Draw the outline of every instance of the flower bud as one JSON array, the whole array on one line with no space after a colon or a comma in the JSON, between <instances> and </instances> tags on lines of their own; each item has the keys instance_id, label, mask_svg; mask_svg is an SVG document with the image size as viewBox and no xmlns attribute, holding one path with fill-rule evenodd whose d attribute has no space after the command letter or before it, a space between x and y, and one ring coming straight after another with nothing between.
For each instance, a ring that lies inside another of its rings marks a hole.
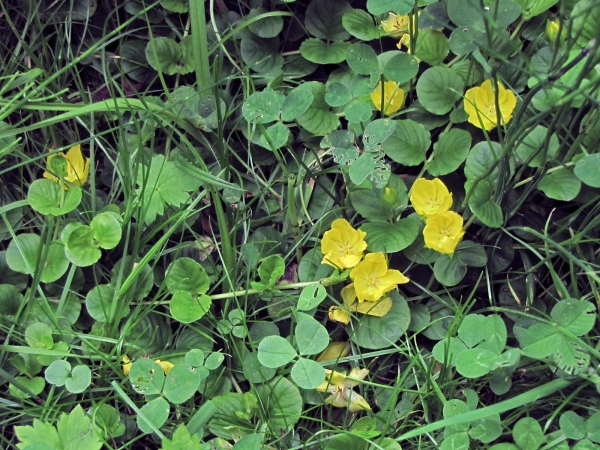
<instances>
[{"instance_id":1,"label":"flower bud","mask_svg":"<svg viewBox=\"0 0 600 450\"><path fill-rule=\"evenodd\" d=\"M558 19L552 20L554 21L547 20L545 34L545 36L553 45L556 44L556 41L559 40L559 44L565 43L566 37L565 28L561 26L560 20Z\"/></svg>"}]
</instances>

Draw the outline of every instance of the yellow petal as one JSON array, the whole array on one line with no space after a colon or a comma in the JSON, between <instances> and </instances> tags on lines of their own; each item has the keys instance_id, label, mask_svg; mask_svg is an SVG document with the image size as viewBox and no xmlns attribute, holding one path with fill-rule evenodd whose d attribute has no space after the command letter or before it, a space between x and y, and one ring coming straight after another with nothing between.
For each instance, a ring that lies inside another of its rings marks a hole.
<instances>
[{"instance_id":1,"label":"yellow petal","mask_svg":"<svg viewBox=\"0 0 600 450\"><path fill-rule=\"evenodd\" d=\"M414 183L412 187L410 200L415 210L420 216L424 217L445 212L449 210L452 205L452 195L442 181L437 178L430 180L419 178Z\"/></svg>"},{"instance_id":2,"label":"yellow petal","mask_svg":"<svg viewBox=\"0 0 600 450\"><path fill-rule=\"evenodd\" d=\"M348 410L351 412L355 412L363 410L371 410L371 408L367 401L359 394L353 391L350 391Z\"/></svg>"},{"instance_id":3,"label":"yellow petal","mask_svg":"<svg viewBox=\"0 0 600 450\"><path fill-rule=\"evenodd\" d=\"M353 380L364 380L368 374L370 370L363 368L364 369L353 368L350 373L346 376L346 380L343 382L344 386L348 388L353 387L358 385L358 382ZM350 381L348 378L354 379Z\"/></svg>"},{"instance_id":4,"label":"yellow petal","mask_svg":"<svg viewBox=\"0 0 600 450\"><path fill-rule=\"evenodd\" d=\"M350 317L348 313L343 309L339 307L334 305L329 308L328 316L330 320L337 322L339 322L347 325L350 321Z\"/></svg>"},{"instance_id":5,"label":"yellow petal","mask_svg":"<svg viewBox=\"0 0 600 450\"><path fill-rule=\"evenodd\" d=\"M354 229L345 219L337 219L332 224L331 229L324 233L321 245L321 249L324 256L321 264L327 264L337 268L350 268L354 266L362 259L363 253L368 246L364 239L367 234L363 231Z\"/></svg>"},{"instance_id":6,"label":"yellow petal","mask_svg":"<svg viewBox=\"0 0 600 450\"><path fill-rule=\"evenodd\" d=\"M464 235L463 226L463 220L460 215L449 210L448 212L428 217L423 233L426 247L433 249L441 253L448 254L453 254L456 247Z\"/></svg>"},{"instance_id":7,"label":"yellow petal","mask_svg":"<svg viewBox=\"0 0 600 450\"><path fill-rule=\"evenodd\" d=\"M66 180L78 186L81 186L86 183L89 173L89 164L90 162L88 158L84 158L80 145L75 145L68 150L65 156L69 163L68 170L68 174Z\"/></svg>"},{"instance_id":8,"label":"yellow petal","mask_svg":"<svg viewBox=\"0 0 600 450\"><path fill-rule=\"evenodd\" d=\"M326 377L325 381L315 389L321 392L335 392L339 386L343 386L346 377L345 374L327 369L325 369Z\"/></svg>"},{"instance_id":9,"label":"yellow petal","mask_svg":"<svg viewBox=\"0 0 600 450\"><path fill-rule=\"evenodd\" d=\"M376 302L369 302L357 303L357 312L378 317L382 317L386 315L390 310L392 306L392 300L390 297L386 297Z\"/></svg>"},{"instance_id":10,"label":"yellow petal","mask_svg":"<svg viewBox=\"0 0 600 450\"><path fill-rule=\"evenodd\" d=\"M337 341L330 344L317 359L317 362L328 361L336 361L341 358L346 357L350 352L350 344L346 342Z\"/></svg>"},{"instance_id":11,"label":"yellow petal","mask_svg":"<svg viewBox=\"0 0 600 450\"><path fill-rule=\"evenodd\" d=\"M382 85L380 81L375 90L369 95L375 107L381 112L383 103L384 114L389 115L394 113L401 109L404 103L405 95L404 90L398 87L398 84L392 81L387 81Z\"/></svg>"},{"instance_id":12,"label":"yellow petal","mask_svg":"<svg viewBox=\"0 0 600 450\"><path fill-rule=\"evenodd\" d=\"M155 359L154 361L162 368L166 376L168 374L170 370L174 367L174 364L170 362L166 361L162 361L159 359Z\"/></svg>"},{"instance_id":13,"label":"yellow petal","mask_svg":"<svg viewBox=\"0 0 600 450\"><path fill-rule=\"evenodd\" d=\"M132 362L131 361L127 355L123 355L122 358L122 362L124 363L122 366L122 370L124 374L124 375L129 376L130 371L132 366Z\"/></svg>"}]
</instances>

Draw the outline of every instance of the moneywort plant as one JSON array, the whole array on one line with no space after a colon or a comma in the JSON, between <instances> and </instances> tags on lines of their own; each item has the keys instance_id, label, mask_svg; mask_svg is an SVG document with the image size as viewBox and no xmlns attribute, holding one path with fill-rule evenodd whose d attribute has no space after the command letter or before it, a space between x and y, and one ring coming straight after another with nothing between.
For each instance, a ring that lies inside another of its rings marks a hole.
<instances>
[{"instance_id":1,"label":"moneywort plant","mask_svg":"<svg viewBox=\"0 0 600 450\"><path fill-rule=\"evenodd\" d=\"M403 448L586 449L600 446L597 309L600 184L600 4L594 0L315 0L54 2L36 0L0 4L0 366L2 447L24 449L110 448L217 449L398 449Z\"/></svg>"}]
</instances>

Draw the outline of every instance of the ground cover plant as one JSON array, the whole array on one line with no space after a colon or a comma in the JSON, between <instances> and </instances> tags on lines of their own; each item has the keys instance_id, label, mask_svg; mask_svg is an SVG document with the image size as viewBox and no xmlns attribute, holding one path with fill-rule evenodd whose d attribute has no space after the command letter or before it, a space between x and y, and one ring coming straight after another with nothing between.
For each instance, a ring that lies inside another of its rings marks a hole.
<instances>
[{"instance_id":1,"label":"ground cover plant","mask_svg":"<svg viewBox=\"0 0 600 450\"><path fill-rule=\"evenodd\" d=\"M600 449L600 347L597 318L600 283L600 3L595 0L255 0L66 1L32 0L0 3L0 414L1 448L38 450L61 449L413 449Z\"/></svg>"}]
</instances>

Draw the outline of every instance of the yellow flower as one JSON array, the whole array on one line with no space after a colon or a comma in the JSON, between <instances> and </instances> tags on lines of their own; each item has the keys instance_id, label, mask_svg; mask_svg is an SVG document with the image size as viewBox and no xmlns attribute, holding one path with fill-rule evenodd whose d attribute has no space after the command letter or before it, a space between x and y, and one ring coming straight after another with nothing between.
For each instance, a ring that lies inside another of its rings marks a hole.
<instances>
[{"instance_id":1,"label":"yellow flower","mask_svg":"<svg viewBox=\"0 0 600 450\"><path fill-rule=\"evenodd\" d=\"M391 12L390 11L388 19L381 22L382 27L388 36L398 38L409 32L409 28L411 20L409 15L397 15ZM413 35L415 32L417 23L416 16L413 16L412 20L413 28Z\"/></svg>"},{"instance_id":2,"label":"yellow flower","mask_svg":"<svg viewBox=\"0 0 600 450\"><path fill-rule=\"evenodd\" d=\"M348 407L349 411L354 412L362 410L371 410L370 406L364 398L359 394L353 391L352 388L358 385L358 382L353 380L363 380L370 371L367 369L352 369L350 373L346 376L345 374L331 370L325 369L326 375L326 379L321 385L316 388L318 392L329 392L331 395L325 399L325 402L335 407Z\"/></svg>"},{"instance_id":3,"label":"yellow flower","mask_svg":"<svg viewBox=\"0 0 600 450\"><path fill-rule=\"evenodd\" d=\"M413 183L410 199L412 205L417 213L423 217L428 217L432 215L447 212L453 204L452 195L442 181L438 178L431 180L420 178Z\"/></svg>"},{"instance_id":4,"label":"yellow flower","mask_svg":"<svg viewBox=\"0 0 600 450\"><path fill-rule=\"evenodd\" d=\"M376 302L358 302L354 284L350 284L341 290L341 294L343 301L343 308L335 305L330 307L329 312L329 317L331 320L346 324L350 323L350 316L348 312L357 313L355 312L378 317L383 317L388 313L392 306L392 301L390 297L386 297Z\"/></svg>"},{"instance_id":5,"label":"yellow flower","mask_svg":"<svg viewBox=\"0 0 600 450\"><path fill-rule=\"evenodd\" d=\"M89 174L90 158L84 158L80 145L75 145L68 150L66 154L62 152L52 154L47 157L46 167L51 170L52 173L45 171L43 177L56 182L60 182L59 178L52 174L57 172L52 170L51 161L56 157L60 157L66 159L66 173L62 179L74 185L79 186L84 185L87 181ZM64 183L64 190L68 189L68 184Z\"/></svg>"},{"instance_id":6,"label":"yellow flower","mask_svg":"<svg viewBox=\"0 0 600 450\"><path fill-rule=\"evenodd\" d=\"M350 276L354 283L354 288L359 302L367 301L374 302L380 299L386 293L396 288L398 284L404 284L411 281L398 270L388 269L387 263L383 253L378 252L367 254L364 260L355 266L350 272Z\"/></svg>"},{"instance_id":7,"label":"yellow flower","mask_svg":"<svg viewBox=\"0 0 600 450\"><path fill-rule=\"evenodd\" d=\"M386 81L383 85L383 89L380 81L375 90L370 95L372 102L379 111L382 111L382 100L383 102L384 114L389 115L394 113L401 109L404 103L405 94L403 89L399 88L397 83L390 81Z\"/></svg>"},{"instance_id":8,"label":"yellow flower","mask_svg":"<svg viewBox=\"0 0 600 450\"><path fill-rule=\"evenodd\" d=\"M344 219L336 219L332 224L332 228L324 233L321 245L324 256L321 264L327 264L337 268L344 269L354 267L362 258L364 250L367 248L367 244L364 240L366 233L360 230L355 229Z\"/></svg>"},{"instance_id":9,"label":"yellow flower","mask_svg":"<svg viewBox=\"0 0 600 450\"><path fill-rule=\"evenodd\" d=\"M488 79L483 82L481 86L471 88L465 93L464 109L469 117L468 121L475 126L481 129L485 128L488 132L497 126L496 97L493 90L492 81ZM516 106L516 95L510 90L505 89L502 84L498 81L498 104L500 108L500 117L503 124L508 123Z\"/></svg>"},{"instance_id":10,"label":"yellow flower","mask_svg":"<svg viewBox=\"0 0 600 450\"><path fill-rule=\"evenodd\" d=\"M122 355L122 363L123 361L122 370L125 376L129 376L130 371L133 363L127 355ZM166 361L162 361L158 359L153 360L161 367L166 375L168 374L170 370L174 367L173 363Z\"/></svg>"},{"instance_id":11,"label":"yellow flower","mask_svg":"<svg viewBox=\"0 0 600 450\"><path fill-rule=\"evenodd\" d=\"M563 26L561 30L561 24L559 19L555 19L554 21L547 20L546 24L545 35L548 40L554 45L558 39L562 45L566 39L566 28ZM558 34L560 30L560 35Z\"/></svg>"},{"instance_id":12,"label":"yellow flower","mask_svg":"<svg viewBox=\"0 0 600 450\"><path fill-rule=\"evenodd\" d=\"M441 253L448 254L453 254L456 247L461 240L464 234L463 227L463 217L452 211L448 211L443 213L434 215L427 218L426 225L423 232L426 247L433 249Z\"/></svg>"},{"instance_id":13,"label":"yellow flower","mask_svg":"<svg viewBox=\"0 0 600 450\"><path fill-rule=\"evenodd\" d=\"M350 353L350 344L346 342L337 341L329 344L328 346L321 354L317 359L317 362L328 361L335 361L346 356Z\"/></svg>"}]
</instances>

